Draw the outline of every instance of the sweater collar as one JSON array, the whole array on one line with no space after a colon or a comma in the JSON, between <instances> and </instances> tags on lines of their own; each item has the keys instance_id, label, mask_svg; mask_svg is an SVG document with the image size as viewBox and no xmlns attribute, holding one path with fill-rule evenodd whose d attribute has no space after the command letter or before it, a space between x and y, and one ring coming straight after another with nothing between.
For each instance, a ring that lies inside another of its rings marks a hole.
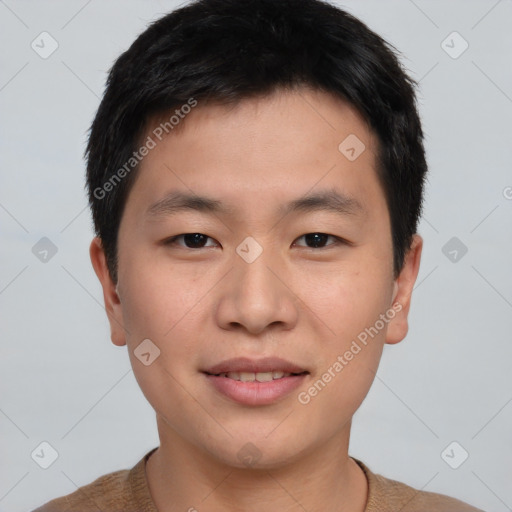
<instances>
[{"instance_id":1,"label":"sweater collar","mask_svg":"<svg viewBox=\"0 0 512 512\"><path fill-rule=\"evenodd\" d=\"M158 512L152 499L147 478L146 469L146 463L150 456L159 448L155 447L145 454L141 460L130 470L128 478L131 495L131 501L138 506L136 510L142 512ZM364 512L393 512L390 510L383 510L378 496L380 483L376 477L365 464L356 458L351 457L362 469L366 477L368 485L368 490L367 503ZM379 504L380 508L376 508Z\"/></svg>"}]
</instances>

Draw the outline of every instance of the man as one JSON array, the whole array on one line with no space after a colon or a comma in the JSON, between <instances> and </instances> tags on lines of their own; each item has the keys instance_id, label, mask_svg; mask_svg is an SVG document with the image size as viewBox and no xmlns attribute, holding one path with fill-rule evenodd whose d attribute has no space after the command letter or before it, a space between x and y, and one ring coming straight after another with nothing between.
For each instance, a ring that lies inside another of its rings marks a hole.
<instances>
[{"instance_id":1,"label":"man","mask_svg":"<svg viewBox=\"0 0 512 512\"><path fill-rule=\"evenodd\" d=\"M373 473L366 465L348 454L351 420L371 387L385 343L398 343L406 336L412 291L420 265L422 238L416 233L426 171L422 129L415 104L414 83L404 72L390 46L361 22L340 9L318 0L200 0L182 7L153 23L116 62L110 73L105 94L91 128L87 152L88 191L97 235L90 247L91 260L102 287L114 345L127 345L135 377L157 416L160 446L147 453L133 468L105 475L73 493L42 506L37 511L264 511L473 511L478 510L453 498L421 491Z\"/></svg>"}]
</instances>

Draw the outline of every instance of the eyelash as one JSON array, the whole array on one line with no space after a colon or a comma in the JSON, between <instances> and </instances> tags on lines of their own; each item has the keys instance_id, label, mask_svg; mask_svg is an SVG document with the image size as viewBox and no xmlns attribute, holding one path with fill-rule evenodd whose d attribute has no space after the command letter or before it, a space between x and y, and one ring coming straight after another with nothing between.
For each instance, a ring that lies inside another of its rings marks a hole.
<instances>
[{"instance_id":1,"label":"eyelash","mask_svg":"<svg viewBox=\"0 0 512 512\"><path fill-rule=\"evenodd\" d=\"M310 232L312 233L307 233L299 237L297 240L304 237L308 235L324 235L331 238L335 240L335 242L324 247L317 248L313 247L299 246L307 249L318 250L326 249L330 247L342 245L349 245L349 242L339 237L327 233L317 232ZM173 246L178 245L185 249L196 250L207 248L212 246L207 246L196 248L192 248L184 246L177 244L177 240L187 235L200 235L204 236L208 239L213 240L213 238L207 236L201 233L185 233L178 235L174 236L164 241L164 245L169 246Z\"/></svg>"}]
</instances>

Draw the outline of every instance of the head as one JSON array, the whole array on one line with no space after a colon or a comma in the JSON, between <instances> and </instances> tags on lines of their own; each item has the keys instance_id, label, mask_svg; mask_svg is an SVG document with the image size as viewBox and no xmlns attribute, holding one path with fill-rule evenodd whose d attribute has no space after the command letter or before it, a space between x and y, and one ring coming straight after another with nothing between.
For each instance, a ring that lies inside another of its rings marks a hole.
<instances>
[{"instance_id":1,"label":"head","mask_svg":"<svg viewBox=\"0 0 512 512\"><path fill-rule=\"evenodd\" d=\"M320 0L202 0L187 5L154 22L116 62L110 72L104 97L91 127L87 150L87 182L96 235L91 246L91 259L102 286L114 344L127 345L136 377L168 435L231 464L241 463L236 453L250 440L261 452L261 465L289 461L344 433L369 389L385 343L395 343L405 338L412 289L418 272L422 242L417 232L426 167L421 126L415 103L414 84L401 67L394 49L356 18ZM268 403L238 403L210 383L221 362L238 356L257 361L270 357L285 359L301 373L296 390ZM291 419L275 429L280 419L292 409ZM145 365L139 357L141 351L150 354Z\"/></svg>"}]
</instances>

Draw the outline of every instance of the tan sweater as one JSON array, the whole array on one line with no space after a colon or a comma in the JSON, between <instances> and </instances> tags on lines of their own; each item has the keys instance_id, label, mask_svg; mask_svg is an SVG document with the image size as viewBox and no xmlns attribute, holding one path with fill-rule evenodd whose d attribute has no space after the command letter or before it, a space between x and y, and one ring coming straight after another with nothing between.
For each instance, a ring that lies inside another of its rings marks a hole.
<instances>
[{"instance_id":1,"label":"tan sweater","mask_svg":"<svg viewBox=\"0 0 512 512\"><path fill-rule=\"evenodd\" d=\"M145 467L146 461L156 448L150 451L131 469L120 470L101 476L91 483L81 487L71 494L51 501L32 512L158 512L152 500L146 478ZM363 470L368 480L368 499L364 512L484 512L458 500L443 495L420 491L414 489L404 484L373 473L360 461L353 458Z\"/></svg>"}]
</instances>

